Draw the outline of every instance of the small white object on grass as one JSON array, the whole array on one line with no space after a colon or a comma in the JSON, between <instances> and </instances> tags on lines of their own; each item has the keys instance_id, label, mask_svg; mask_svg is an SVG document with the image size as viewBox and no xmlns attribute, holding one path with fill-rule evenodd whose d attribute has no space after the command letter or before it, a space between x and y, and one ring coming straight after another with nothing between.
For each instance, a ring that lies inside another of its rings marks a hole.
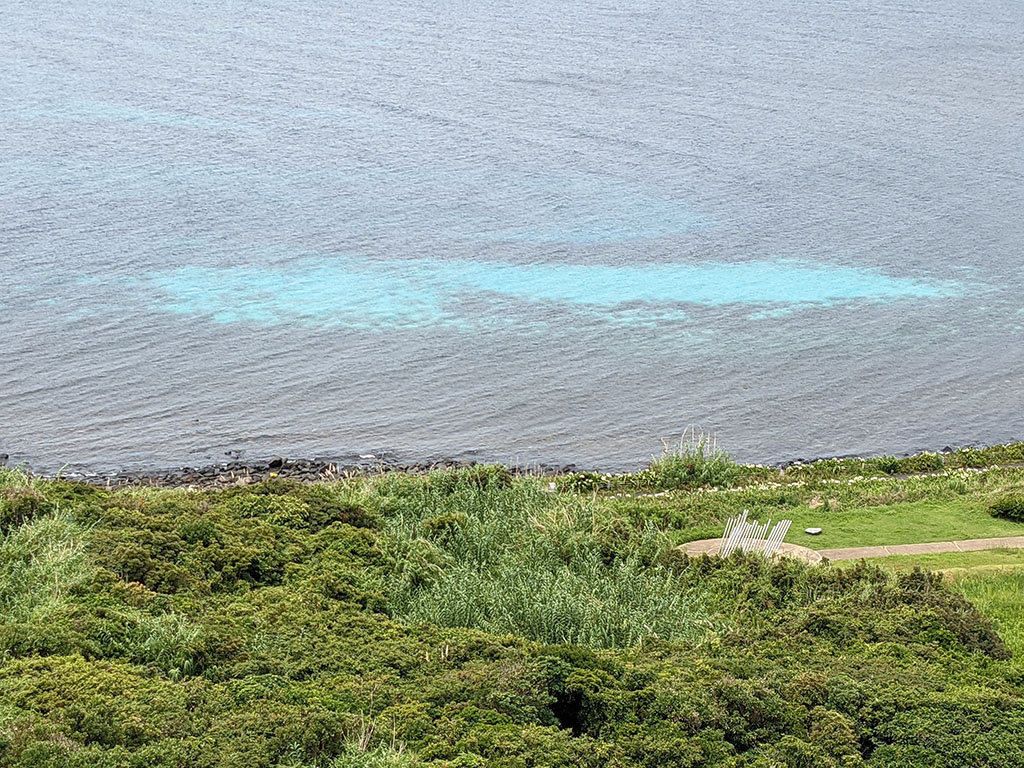
<instances>
[{"instance_id":1,"label":"small white object on grass","mask_svg":"<svg viewBox=\"0 0 1024 768\"><path fill-rule=\"evenodd\" d=\"M813 527L811 528L806 528L805 533L812 535L818 535L822 532L822 528Z\"/></svg>"}]
</instances>

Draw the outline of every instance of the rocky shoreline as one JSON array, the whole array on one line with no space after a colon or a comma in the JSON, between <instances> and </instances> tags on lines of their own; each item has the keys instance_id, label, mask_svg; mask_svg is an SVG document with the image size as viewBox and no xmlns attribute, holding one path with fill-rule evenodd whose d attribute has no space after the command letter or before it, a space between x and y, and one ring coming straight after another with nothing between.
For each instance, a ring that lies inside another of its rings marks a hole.
<instances>
[{"instance_id":1,"label":"rocky shoreline","mask_svg":"<svg viewBox=\"0 0 1024 768\"><path fill-rule=\"evenodd\" d=\"M301 482L318 482L336 480L354 476L365 476L392 473L424 474L436 470L472 467L483 462L468 460L443 459L421 462L404 462L384 456L365 455L354 459L330 459L326 458L296 459L278 457L263 461L232 461L195 467L181 467L158 470L123 470L111 472L87 472L63 471L54 475L39 473L40 477L51 479L56 478L98 486L111 487L145 486L158 487L189 487L204 488L251 484L277 478L289 479ZM576 471L576 465L542 465L526 467L510 467L514 474L556 475ZM0 467L5 463L0 457Z\"/></svg>"},{"instance_id":2,"label":"rocky shoreline","mask_svg":"<svg viewBox=\"0 0 1024 768\"><path fill-rule=\"evenodd\" d=\"M382 454L365 454L338 458L297 459L278 457L260 461L235 460L196 467L180 467L156 470L121 470L105 472L62 471L56 474L33 473L48 480L56 478L106 487L129 487L133 486L203 488L243 485L279 478L309 483L336 480L356 476L368 476L392 473L424 474L436 470L466 468L490 462L445 458L427 461L407 462ZM514 474L552 476L576 472L583 469L575 465L536 464L509 468ZM812 464L822 460L864 458L852 455L782 461L764 465L782 470L797 465ZM947 445L935 453L952 454L956 449ZM0 466L7 464L8 456L0 453ZM922 452L897 454L900 458L918 455Z\"/></svg>"}]
</instances>

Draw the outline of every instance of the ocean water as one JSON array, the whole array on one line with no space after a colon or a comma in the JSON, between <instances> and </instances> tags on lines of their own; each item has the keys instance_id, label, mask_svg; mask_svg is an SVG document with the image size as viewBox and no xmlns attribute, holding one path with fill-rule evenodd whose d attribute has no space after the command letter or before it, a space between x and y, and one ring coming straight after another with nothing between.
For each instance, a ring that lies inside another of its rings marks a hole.
<instances>
[{"instance_id":1,"label":"ocean water","mask_svg":"<svg viewBox=\"0 0 1024 768\"><path fill-rule=\"evenodd\" d=\"M321 1L8 0L0 35L0 452L40 470L169 467L275 455L345 457L371 453L409 461L448 457L621 469L638 467L691 425L714 434L743 461L907 450L1024 439L1024 5L1015 0L915 3L875 0L668 3L645 0L325 2Z\"/></svg>"}]
</instances>

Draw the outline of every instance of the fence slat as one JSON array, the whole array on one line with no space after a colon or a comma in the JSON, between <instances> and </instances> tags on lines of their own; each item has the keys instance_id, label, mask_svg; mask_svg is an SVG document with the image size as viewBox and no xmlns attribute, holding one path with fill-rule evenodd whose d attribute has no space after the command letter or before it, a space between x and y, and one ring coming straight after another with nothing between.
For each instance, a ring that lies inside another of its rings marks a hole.
<instances>
[{"instance_id":1,"label":"fence slat","mask_svg":"<svg viewBox=\"0 0 1024 768\"><path fill-rule=\"evenodd\" d=\"M773 555L781 545L792 523L792 520L780 520L773 527L771 519L762 524L757 520L748 520L748 510L744 510L742 514L728 519L724 529L719 550L721 556L727 556L738 549L744 552L758 551L767 557Z\"/></svg>"}]
</instances>

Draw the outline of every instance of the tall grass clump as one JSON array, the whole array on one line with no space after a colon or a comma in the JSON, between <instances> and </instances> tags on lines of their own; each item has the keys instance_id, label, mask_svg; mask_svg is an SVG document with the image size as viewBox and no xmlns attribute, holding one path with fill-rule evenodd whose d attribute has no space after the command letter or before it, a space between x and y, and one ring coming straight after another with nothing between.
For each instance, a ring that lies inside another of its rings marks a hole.
<instances>
[{"instance_id":1,"label":"tall grass clump","mask_svg":"<svg viewBox=\"0 0 1024 768\"><path fill-rule=\"evenodd\" d=\"M0 611L7 621L26 622L38 621L57 611L70 601L72 591L86 583L96 571L86 551L82 527L66 516L59 514L37 519L12 529L0 537Z\"/></svg>"},{"instance_id":2,"label":"tall grass clump","mask_svg":"<svg viewBox=\"0 0 1024 768\"><path fill-rule=\"evenodd\" d=\"M458 473L438 473L423 480L404 478L400 488L385 481L378 489L389 496L384 526L389 535L390 578L386 587L393 616L405 622L476 628L496 634L516 634L546 643L571 643L600 648L635 646L647 638L699 640L707 630L706 614L698 598L679 584L671 569L662 564L672 545L667 538L650 524L633 525L597 513L594 500L545 492L540 482L529 477L483 486L476 477L460 477Z\"/></svg>"},{"instance_id":3,"label":"tall grass clump","mask_svg":"<svg viewBox=\"0 0 1024 768\"><path fill-rule=\"evenodd\" d=\"M7 531L42 514L49 509L50 505L39 487L39 481L25 471L15 468L0 467L0 531Z\"/></svg>"},{"instance_id":4,"label":"tall grass clump","mask_svg":"<svg viewBox=\"0 0 1024 768\"><path fill-rule=\"evenodd\" d=\"M415 755L401 747L387 744L372 748L364 748L360 743L347 744L341 755L334 758L329 764L329 768L417 768L426 764Z\"/></svg>"},{"instance_id":5,"label":"tall grass clump","mask_svg":"<svg viewBox=\"0 0 1024 768\"><path fill-rule=\"evenodd\" d=\"M133 611L125 614L126 620L130 622L122 645L128 656L136 663L152 665L166 673L170 679L175 680L198 673L202 667L206 639L202 628L181 614L171 613L153 616Z\"/></svg>"},{"instance_id":6,"label":"tall grass clump","mask_svg":"<svg viewBox=\"0 0 1024 768\"><path fill-rule=\"evenodd\" d=\"M729 487L735 483L741 468L724 449L719 448L716 438L691 430L688 436L685 432L678 445L665 444L662 455L652 459L647 468L635 475L638 485L659 489L689 489L703 487Z\"/></svg>"}]
</instances>

